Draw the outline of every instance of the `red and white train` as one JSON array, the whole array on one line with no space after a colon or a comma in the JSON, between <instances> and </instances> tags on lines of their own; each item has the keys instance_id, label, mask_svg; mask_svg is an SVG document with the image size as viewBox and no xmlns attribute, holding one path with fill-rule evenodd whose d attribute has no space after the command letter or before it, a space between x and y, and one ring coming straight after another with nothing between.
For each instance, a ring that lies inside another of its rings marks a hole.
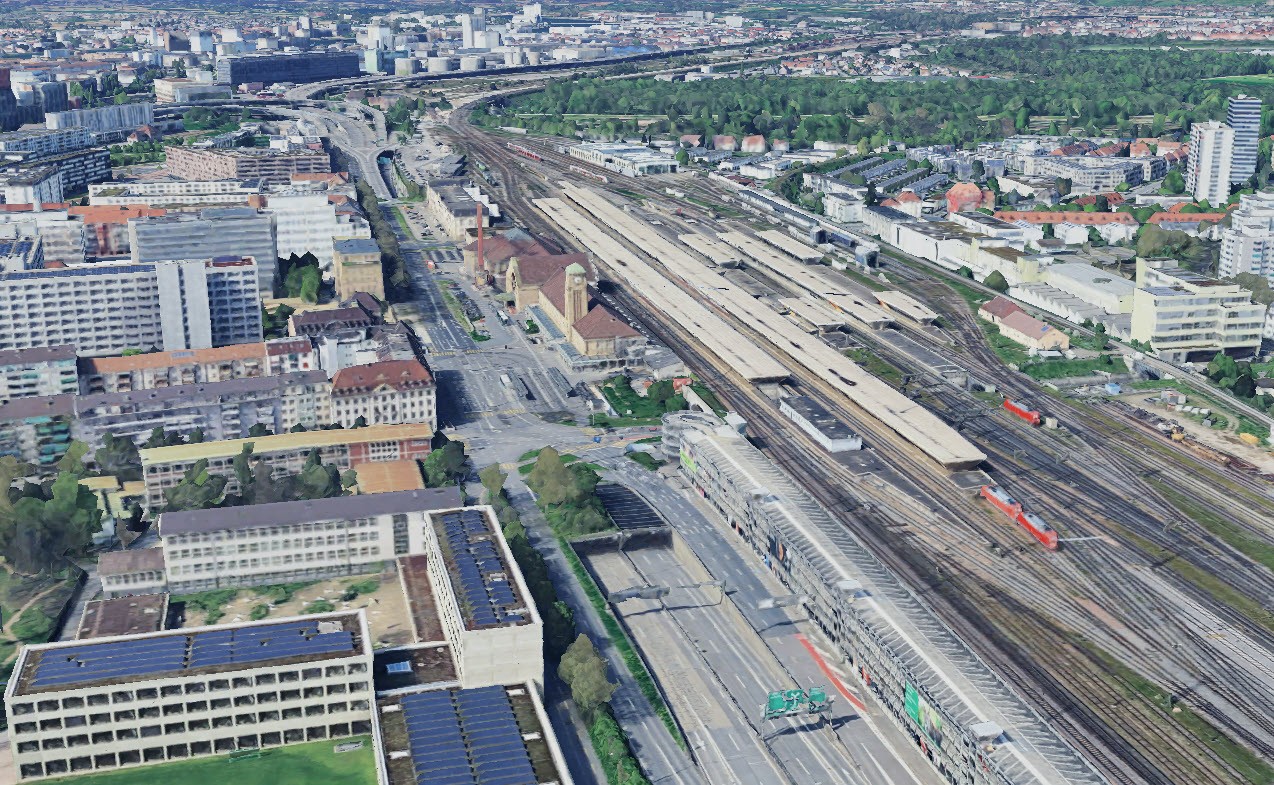
<instances>
[{"instance_id":1,"label":"red and white train","mask_svg":"<svg viewBox=\"0 0 1274 785\"><path fill-rule=\"evenodd\" d=\"M1059 544L1057 532L1035 513L1025 511L1021 503L1012 498L1007 492L997 486L983 485L981 489L981 496L1021 526L1048 549L1057 551Z\"/></svg>"},{"instance_id":2,"label":"red and white train","mask_svg":"<svg viewBox=\"0 0 1274 785\"><path fill-rule=\"evenodd\" d=\"M510 143L506 143L506 147L519 155L535 161L542 161L542 157L537 153L523 146L508 142Z\"/></svg>"}]
</instances>

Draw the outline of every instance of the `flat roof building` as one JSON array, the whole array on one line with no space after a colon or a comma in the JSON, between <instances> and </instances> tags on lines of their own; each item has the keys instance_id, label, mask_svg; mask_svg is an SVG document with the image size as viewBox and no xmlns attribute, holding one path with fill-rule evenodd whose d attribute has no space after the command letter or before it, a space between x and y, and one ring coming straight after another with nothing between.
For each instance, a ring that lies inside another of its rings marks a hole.
<instances>
[{"instance_id":1,"label":"flat roof building","mask_svg":"<svg viewBox=\"0 0 1274 785\"><path fill-rule=\"evenodd\" d=\"M635 177L673 173L678 172L678 164L674 157L642 146L619 143L585 143L569 148L568 153L572 157L630 177Z\"/></svg>"},{"instance_id":2,"label":"flat roof building","mask_svg":"<svg viewBox=\"0 0 1274 785\"><path fill-rule=\"evenodd\" d=\"M173 146L168 149L166 164L173 176L189 180L233 180L264 179L271 183L287 183L295 173L331 173L330 155L324 150L307 150L285 151L245 148L220 149Z\"/></svg>"},{"instance_id":3,"label":"flat roof building","mask_svg":"<svg viewBox=\"0 0 1274 785\"><path fill-rule=\"evenodd\" d=\"M342 301L351 298L358 292L365 292L381 300L385 300L385 290L380 248L376 240L358 238L337 240L333 244L333 257L332 262L337 299Z\"/></svg>"},{"instance_id":4,"label":"flat roof building","mask_svg":"<svg viewBox=\"0 0 1274 785\"><path fill-rule=\"evenodd\" d=\"M280 82L305 83L359 76L361 72L360 52L333 52L315 51L310 52L280 53L276 52L230 55L217 58L216 77L217 82L234 86L249 82L261 82L269 84Z\"/></svg>"},{"instance_id":5,"label":"flat roof building","mask_svg":"<svg viewBox=\"0 0 1274 785\"><path fill-rule=\"evenodd\" d=\"M371 733L375 724L371 640L362 610L61 643L27 646L20 652L5 694L10 719L9 734L19 780L130 767L300 742L342 738Z\"/></svg>"},{"instance_id":6,"label":"flat roof building","mask_svg":"<svg viewBox=\"0 0 1274 785\"><path fill-rule=\"evenodd\" d=\"M70 345L54 346L0 351L0 403L16 398L39 396L48 396L76 392L78 388L75 347Z\"/></svg>"},{"instance_id":7,"label":"flat roof building","mask_svg":"<svg viewBox=\"0 0 1274 785\"><path fill-rule=\"evenodd\" d=\"M159 509L164 505L164 491L180 482L186 471L200 460L208 461L208 472L228 477L227 494L239 491L238 479L233 470L233 460L249 445L254 459L264 461L279 473L299 474L311 452L316 451L324 464L333 466L343 473L358 466L373 467L382 463L420 460L428 455L434 431L432 423L392 425L375 424L365 428L319 430L142 449L140 455L148 508Z\"/></svg>"},{"instance_id":8,"label":"flat roof building","mask_svg":"<svg viewBox=\"0 0 1274 785\"><path fill-rule=\"evenodd\" d=\"M1146 343L1163 359L1176 362L1208 358L1219 352L1246 357L1259 350L1267 306L1251 302L1251 292L1237 285L1204 276L1179 267L1174 261L1137 259L1137 286L1133 298L1131 338Z\"/></svg>"}]
</instances>

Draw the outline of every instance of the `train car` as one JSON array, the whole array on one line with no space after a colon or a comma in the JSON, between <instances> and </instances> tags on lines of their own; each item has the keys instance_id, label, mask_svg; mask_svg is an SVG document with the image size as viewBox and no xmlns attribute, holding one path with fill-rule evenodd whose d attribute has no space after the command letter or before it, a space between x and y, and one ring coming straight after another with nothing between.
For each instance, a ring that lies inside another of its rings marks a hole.
<instances>
[{"instance_id":1,"label":"train car","mask_svg":"<svg viewBox=\"0 0 1274 785\"><path fill-rule=\"evenodd\" d=\"M1057 532L1036 514L1029 512L1020 512L1016 518L1016 522L1024 528L1048 549L1057 551L1059 542Z\"/></svg>"},{"instance_id":2,"label":"train car","mask_svg":"<svg viewBox=\"0 0 1274 785\"><path fill-rule=\"evenodd\" d=\"M981 489L981 496L1010 518L1014 518L1022 512L1022 505L1014 499L1005 491L997 486L990 486L984 485Z\"/></svg>"},{"instance_id":3,"label":"train car","mask_svg":"<svg viewBox=\"0 0 1274 785\"><path fill-rule=\"evenodd\" d=\"M1006 398L1003 403L1003 408L1014 414L1034 426L1039 426L1042 420L1042 416L1040 412L1029 409Z\"/></svg>"},{"instance_id":4,"label":"train car","mask_svg":"<svg viewBox=\"0 0 1274 785\"><path fill-rule=\"evenodd\" d=\"M1021 504L1000 487L984 485L981 489L981 496L1028 532L1050 550L1058 550L1058 534L1044 520L1034 513L1026 512Z\"/></svg>"}]
</instances>

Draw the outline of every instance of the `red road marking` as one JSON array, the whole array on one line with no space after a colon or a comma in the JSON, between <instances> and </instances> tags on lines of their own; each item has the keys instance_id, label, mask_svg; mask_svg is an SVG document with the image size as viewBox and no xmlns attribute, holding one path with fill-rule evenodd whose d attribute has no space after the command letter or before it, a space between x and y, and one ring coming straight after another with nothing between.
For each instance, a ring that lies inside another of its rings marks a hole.
<instances>
[{"instance_id":1,"label":"red road marking","mask_svg":"<svg viewBox=\"0 0 1274 785\"><path fill-rule=\"evenodd\" d=\"M838 677L830 668L824 659L804 635L799 633L795 636L801 644L811 655L820 669L833 684L841 695L849 701L863 714L867 713L867 707L851 693L847 689Z\"/></svg>"}]
</instances>

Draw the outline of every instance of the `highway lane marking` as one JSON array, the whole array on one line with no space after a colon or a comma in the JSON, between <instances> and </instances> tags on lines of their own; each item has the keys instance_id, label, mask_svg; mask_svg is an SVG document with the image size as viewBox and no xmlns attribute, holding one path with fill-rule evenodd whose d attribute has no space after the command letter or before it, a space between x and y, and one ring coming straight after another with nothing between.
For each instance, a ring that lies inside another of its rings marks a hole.
<instances>
[{"instance_id":1,"label":"highway lane marking","mask_svg":"<svg viewBox=\"0 0 1274 785\"><path fill-rule=\"evenodd\" d=\"M867 714L867 708L859 699L849 692L837 675L830 668L823 657L814 647L803 634L797 633L796 638L809 653L824 674L833 684L839 693L858 709L861 714Z\"/></svg>"}]
</instances>

